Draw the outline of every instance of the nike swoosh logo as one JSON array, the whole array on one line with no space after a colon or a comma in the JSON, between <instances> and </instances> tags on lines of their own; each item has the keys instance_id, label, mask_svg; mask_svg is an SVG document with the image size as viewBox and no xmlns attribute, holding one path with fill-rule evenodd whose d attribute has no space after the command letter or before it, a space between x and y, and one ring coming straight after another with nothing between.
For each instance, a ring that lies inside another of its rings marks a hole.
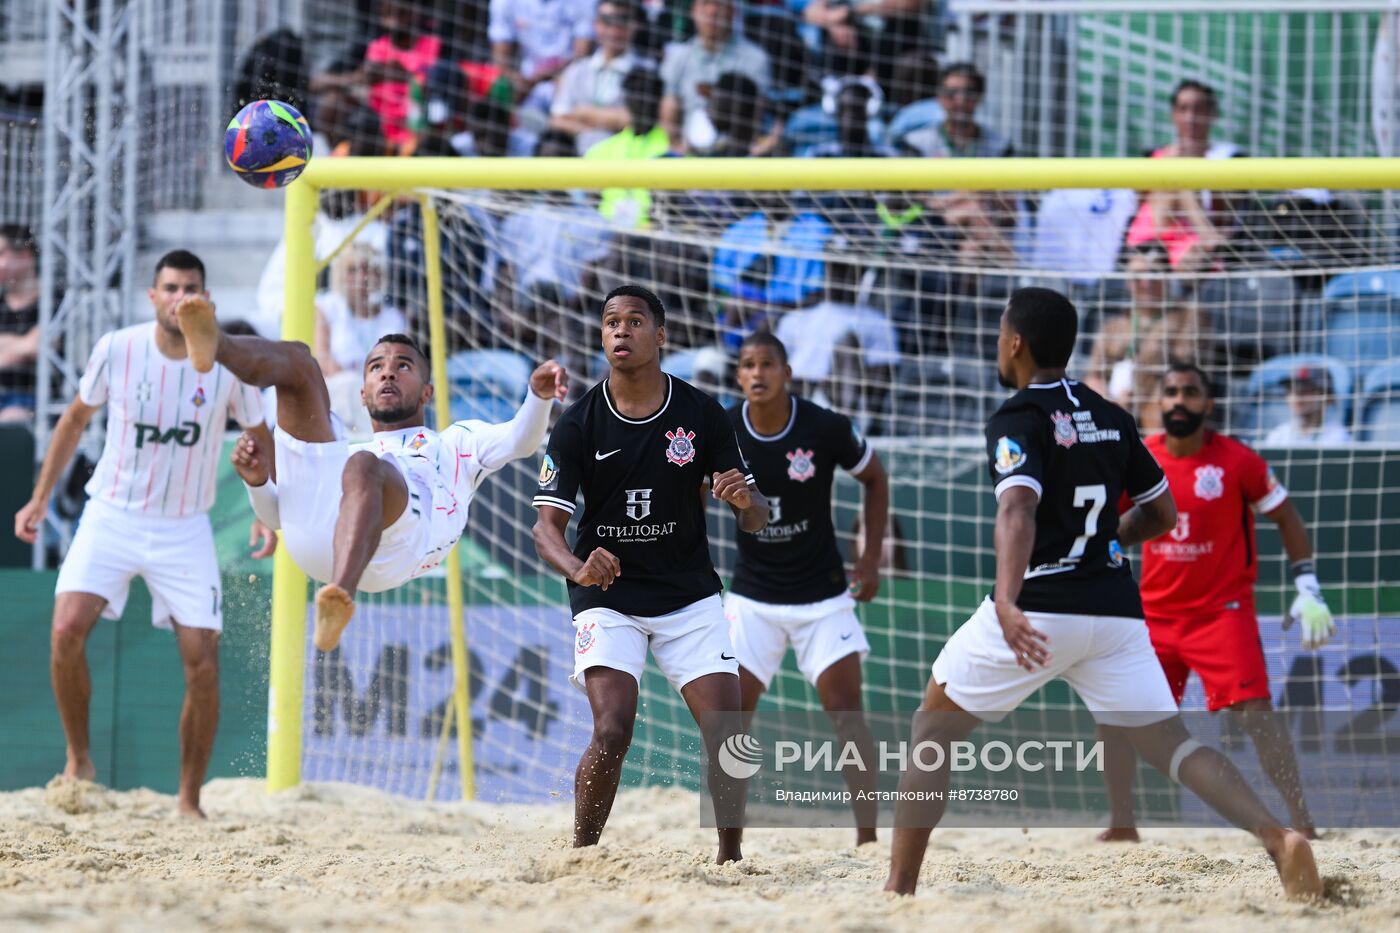
<instances>
[{"instance_id":1,"label":"nike swoosh logo","mask_svg":"<svg viewBox=\"0 0 1400 933\"><path fill-rule=\"evenodd\" d=\"M841 640L846 640L853 636L850 632L840 635Z\"/></svg>"},{"instance_id":2,"label":"nike swoosh logo","mask_svg":"<svg viewBox=\"0 0 1400 933\"><path fill-rule=\"evenodd\" d=\"M595 460L601 461L606 459L621 451L620 448L604 454L600 452L595 451Z\"/></svg>"},{"instance_id":3,"label":"nike swoosh logo","mask_svg":"<svg viewBox=\"0 0 1400 933\"><path fill-rule=\"evenodd\" d=\"M721 660L734 660L736 657L722 653L721 654Z\"/></svg>"}]
</instances>

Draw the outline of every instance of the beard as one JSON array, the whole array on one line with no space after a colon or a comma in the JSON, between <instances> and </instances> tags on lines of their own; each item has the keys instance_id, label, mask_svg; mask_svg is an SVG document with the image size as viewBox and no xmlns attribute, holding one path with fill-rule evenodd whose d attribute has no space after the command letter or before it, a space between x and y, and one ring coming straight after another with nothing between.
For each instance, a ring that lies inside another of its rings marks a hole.
<instances>
[{"instance_id":1,"label":"beard","mask_svg":"<svg viewBox=\"0 0 1400 933\"><path fill-rule=\"evenodd\" d=\"M1163 426L1169 435L1180 438L1187 437L1195 433L1204 422L1206 416L1204 412L1193 413L1181 408L1176 408L1163 416Z\"/></svg>"},{"instance_id":2,"label":"beard","mask_svg":"<svg viewBox=\"0 0 1400 933\"><path fill-rule=\"evenodd\" d=\"M406 401L401 401L389 407L375 407L371 405L366 406L367 411L373 421L382 424L391 424L408 420L417 414L420 409Z\"/></svg>"}]
</instances>

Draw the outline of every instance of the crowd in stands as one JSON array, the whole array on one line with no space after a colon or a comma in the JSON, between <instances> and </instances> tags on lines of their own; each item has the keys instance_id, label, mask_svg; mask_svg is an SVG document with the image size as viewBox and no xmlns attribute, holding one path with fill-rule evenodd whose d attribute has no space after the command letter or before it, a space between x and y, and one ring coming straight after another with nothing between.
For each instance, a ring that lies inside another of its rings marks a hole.
<instances>
[{"instance_id":1,"label":"crowd in stands","mask_svg":"<svg viewBox=\"0 0 1400 933\"><path fill-rule=\"evenodd\" d=\"M1078 369L1090 385L1133 410L1153 430L1157 406L1141 404L1171 360L1195 361L1232 392L1255 382L1291 407L1262 406L1281 420L1251 428L1285 443L1343 443L1349 439L1337 412L1362 414L1361 397L1339 408L1326 368L1307 356L1271 382L1253 379L1262 360L1328 349L1292 335L1325 330L1305 310L1325 305L1320 264L1366 240L1367 232L1347 226L1364 212L1326 192L1296 192L1266 203L1211 192L1103 190L752 195L617 188L595 193L552 191L467 203L443 214L447 312L468 347L517 347L539 355L571 352L558 336L591 308L590 299L626 278L653 284L671 309L670 344L698 352L723 383L725 358L755 329L774 329L788 344L798 382L862 416L870 431L895 430L902 384L923 379L926 359L990 361L1004 297L1029 271L1071 292L1084 315ZM377 0L359 42L305 72L304 89L292 87L305 58L285 30L259 43L244 69L243 98L276 94L304 106L317 133L318 157L348 155L577 157L608 160L789 156L803 158L999 158L1015 155L1013 143L988 119L987 80L971 63L946 60L939 37L946 9L938 0L791 0L738 5L732 0L491 0L489 7L420 0ZM367 226L336 262L318 305L318 357L332 379L360 356L376 331L426 328L421 215L416 204L404 202ZM1 255L0 419L32 395L33 335L25 330L25 308L34 296L32 239L7 230ZM1208 83L1185 79L1168 101L1175 135L1146 154L1152 158L1231 158L1245 153L1215 131L1221 103ZM373 195L335 192L323 198L317 248L323 255L359 223ZM285 256L280 248L264 272L251 324L268 336L278 332ZM1245 289L1211 279L1262 268L1287 287L1243 312ZM950 363L943 373L957 385L963 371ZM1368 374L1357 370L1349 385L1359 391ZM982 375L964 387L989 390ZM278 71L273 54L298 69Z\"/></svg>"}]
</instances>

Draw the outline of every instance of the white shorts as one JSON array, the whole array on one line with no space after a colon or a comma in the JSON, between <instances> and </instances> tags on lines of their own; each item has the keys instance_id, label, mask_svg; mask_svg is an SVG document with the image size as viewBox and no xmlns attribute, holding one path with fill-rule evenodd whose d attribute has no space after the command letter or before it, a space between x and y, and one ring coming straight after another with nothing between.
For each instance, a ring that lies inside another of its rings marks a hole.
<instances>
[{"instance_id":1,"label":"white shorts","mask_svg":"<svg viewBox=\"0 0 1400 933\"><path fill-rule=\"evenodd\" d=\"M275 433L275 464L283 545L300 569L313 579L325 583L333 577L333 543L342 495L342 475L349 456L349 443L344 438L322 443L305 442L279 429ZM410 497L409 504L398 520L382 533L380 543L360 581L359 589L366 592L379 592L395 588L422 572L431 549L432 498L420 485L405 474Z\"/></svg>"},{"instance_id":2,"label":"white shorts","mask_svg":"<svg viewBox=\"0 0 1400 933\"><path fill-rule=\"evenodd\" d=\"M731 592L724 595L724 607L731 637L739 662L767 688L780 665L789 643L793 646L799 670L814 686L821 674L836 661L857 652L864 658L871 649L855 613L855 601L847 592L815 603L793 605L764 603Z\"/></svg>"},{"instance_id":3,"label":"white shorts","mask_svg":"<svg viewBox=\"0 0 1400 933\"><path fill-rule=\"evenodd\" d=\"M128 512L97 500L89 501L58 576L55 593L75 592L90 593L107 600L101 616L116 620L123 614L133 576L143 577L152 596L152 625L171 631L172 621L186 627L222 631L222 597L220 572L210 523L206 513L174 518Z\"/></svg>"},{"instance_id":4,"label":"white shorts","mask_svg":"<svg viewBox=\"0 0 1400 933\"><path fill-rule=\"evenodd\" d=\"M647 617L626 615L606 608L587 609L576 616L575 669L570 681L581 690L586 690L583 673L591 667L602 666L624 671L632 675L640 685L648 648L671 685L678 691L691 681L712 673L737 674L738 665L730 639L720 595L716 594L662 616Z\"/></svg>"},{"instance_id":5,"label":"white shorts","mask_svg":"<svg viewBox=\"0 0 1400 933\"><path fill-rule=\"evenodd\" d=\"M932 675L954 702L985 721L998 722L1036 690L1057 676L1071 685L1099 723L1112 726L1143 726L1175 716L1179 711L1142 619L1106 616L1026 613L1031 625L1048 636L1049 664L1032 672L1020 667L1005 640L992 600L986 598L971 618L952 635L933 664Z\"/></svg>"}]
</instances>

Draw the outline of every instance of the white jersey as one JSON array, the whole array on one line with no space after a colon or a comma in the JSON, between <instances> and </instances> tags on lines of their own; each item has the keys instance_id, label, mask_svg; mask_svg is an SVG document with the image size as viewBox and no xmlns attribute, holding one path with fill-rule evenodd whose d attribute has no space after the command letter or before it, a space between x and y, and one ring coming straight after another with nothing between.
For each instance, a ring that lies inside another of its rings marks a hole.
<instances>
[{"instance_id":1,"label":"white jersey","mask_svg":"<svg viewBox=\"0 0 1400 933\"><path fill-rule=\"evenodd\" d=\"M518 415L509 422L497 424L474 420L456 422L440 433L424 426L376 433L370 441L349 446L351 454L365 449L384 459L393 459L408 479L412 490L431 509L429 547L415 576L436 567L465 530L470 502L477 488L491 474L515 459L532 454L542 441L552 403L530 392Z\"/></svg>"},{"instance_id":2,"label":"white jersey","mask_svg":"<svg viewBox=\"0 0 1400 933\"><path fill-rule=\"evenodd\" d=\"M247 428L265 421L260 392L237 381L224 367L217 365L208 374L197 373L188 359L169 359L158 350L155 337L155 322L120 329L102 336L94 348L79 387L79 398L89 406L107 405L107 433L102 454L86 490L90 497L129 512L176 518L209 511L214 502L217 470L228 418Z\"/></svg>"}]
</instances>

